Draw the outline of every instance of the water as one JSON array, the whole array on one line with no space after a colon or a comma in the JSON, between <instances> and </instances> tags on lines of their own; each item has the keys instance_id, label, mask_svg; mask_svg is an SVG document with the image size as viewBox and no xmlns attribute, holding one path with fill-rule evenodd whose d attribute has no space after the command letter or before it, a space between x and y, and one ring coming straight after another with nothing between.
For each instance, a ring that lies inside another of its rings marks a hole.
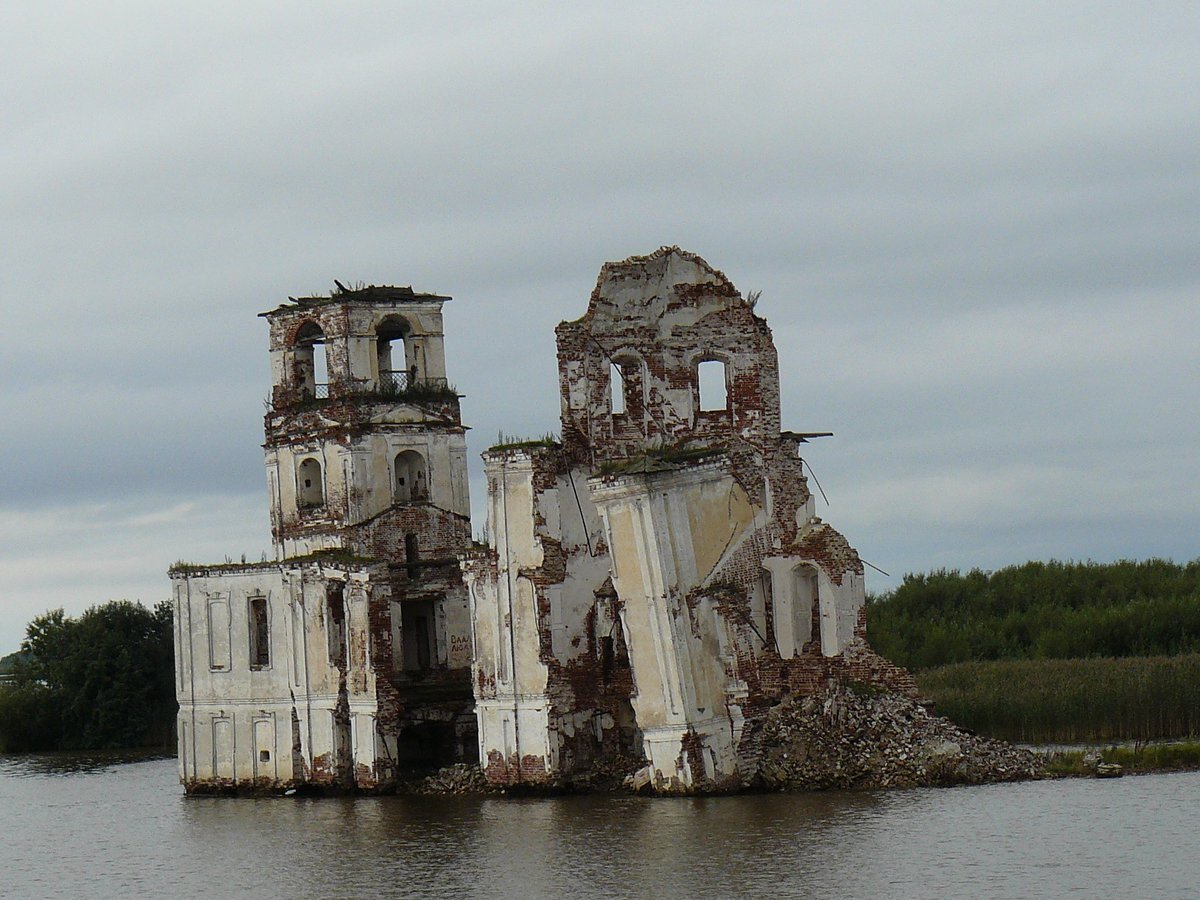
<instances>
[{"instance_id":1,"label":"water","mask_svg":"<svg viewBox=\"0 0 1200 900\"><path fill-rule=\"evenodd\" d=\"M651 799L620 796L537 799L396 797L345 799L260 799L186 798L178 787L173 759L117 764L80 757L0 757L0 896L342 897L379 896L530 897L820 896L825 897L1180 897L1200 895L1200 841L1194 826L1200 807L1200 773L1165 774L1109 780L1070 780L966 788L689 799Z\"/></svg>"}]
</instances>

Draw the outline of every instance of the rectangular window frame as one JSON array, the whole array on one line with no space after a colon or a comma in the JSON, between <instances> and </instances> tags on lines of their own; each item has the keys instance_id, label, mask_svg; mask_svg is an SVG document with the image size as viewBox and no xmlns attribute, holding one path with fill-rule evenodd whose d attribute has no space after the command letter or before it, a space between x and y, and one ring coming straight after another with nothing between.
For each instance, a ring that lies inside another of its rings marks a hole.
<instances>
[{"instance_id":1,"label":"rectangular window frame","mask_svg":"<svg viewBox=\"0 0 1200 900\"><path fill-rule=\"evenodd\" d=\"M271 641L270 610L267 596L262 595L252 595L247 598L248 649L249 667L251 671L265 671L271 669ZM256 613L256 606L261 612Z\"/></svg>"}]
</instances>

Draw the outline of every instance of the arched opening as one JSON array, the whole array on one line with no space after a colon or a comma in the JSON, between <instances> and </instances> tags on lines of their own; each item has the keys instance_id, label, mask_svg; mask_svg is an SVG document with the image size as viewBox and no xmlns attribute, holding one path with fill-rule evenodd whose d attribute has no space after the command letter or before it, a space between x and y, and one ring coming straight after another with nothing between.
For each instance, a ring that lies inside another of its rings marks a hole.
<instances>
[{"instance_id":1,"label":"arched opening","mask_svg":"<svg viewBox=\"0 0 1200 900\"><path fill-rule=\"evenodd\" d=\"M311 509L323 507L325 502L321 465L317 459L310 457L300 462L297 471L297 492L298 506L302 509Z\"/></svg>"},{"instance_id":2,"label":"arched opening","mask_svg":"<svg viewBox=\"0 0 1200 900\"><path fill-rule=\"evenodd\" d=\"M329 372L327 351L324 332L316 322L308 321L298 330L293 348L293 373L294 383L302 397L322 399L328 397Z\"/></svg>"},{"instance_id":3,"label":"arched opening","mask_svg":"<svg viewBox=\"0 0 1200 900\"><path fill-rule=\"evenodd\" d=\"M702 360L697 367L697 382L699 397L699 410L704 411L719 411L728 409L728 394L726 365L722 360Z\"/></svg>"},{"instance_id":4,"label":"arched opening","mask_svg":"<svg viewBox=\"0 0 1200 900\"><path fill-rule=\"evenodd\" d=\"M424 458L415 450L403 450L394 459L394 499L396 503L411 503L424 502L429 499L428 478Z\"/></svg>"},{"instance_id":5,"label":"arched opening","mask_svg":"<svg viewBox=\"0 0 1200 900\"><path fill-rule=\"evenodd\" d=\"M610 409L613 416L625 416L630 423L637 424L641 422L645 409L645 387L644 362L637 356L624 356L610 361L609 370Z\"/></svg>"},{"instance_id":6,"label":"arched opening","mask_svg":"<svg viewBox=\"0 0 1200 900\"><path fill-rule=\"evenodd\" d=\"M385 393L401 393L417 381L415 355L412 351L411 327L405 319L396 315L389 315L380 322L376 330L376 349L380 390Z\"/></svg>"}]
</instances>

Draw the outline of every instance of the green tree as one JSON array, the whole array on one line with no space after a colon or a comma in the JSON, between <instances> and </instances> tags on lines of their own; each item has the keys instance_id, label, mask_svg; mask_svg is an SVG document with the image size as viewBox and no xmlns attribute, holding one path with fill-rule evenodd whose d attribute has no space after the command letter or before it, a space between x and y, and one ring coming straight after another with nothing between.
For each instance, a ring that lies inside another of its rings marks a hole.
<instances>
[{"instance_id":1,"label":"green tree","mask_svg":"<svg viewBox=\"0 0 1200 900\"><path fill-rule=\"evenodd\" d=\"M175 713L172 611L169 603L160 603L152 610L128 601L113 601L90 608L77 619L67 617L61 609L46 613L29 624L11 682L0 687L0 749L9 752L62 749L94 749L169 746Z\"/></svg>"},{"instance_id":2,"label":"green tree","mask_svg":"<svg viewBox=\"0 0 1200 900\"><path fill-rule=\"evenodd\" d=\"M902 584L889 594L869 598L868 640L883 654L899 664L919 669L972 660L1114 657L1200 653L1200 560L1184 564L1158 559L1100 564L1089 562L1031 562L988 573L939 570L926 574L906 574Z\"/></svg>"}]
</instances>

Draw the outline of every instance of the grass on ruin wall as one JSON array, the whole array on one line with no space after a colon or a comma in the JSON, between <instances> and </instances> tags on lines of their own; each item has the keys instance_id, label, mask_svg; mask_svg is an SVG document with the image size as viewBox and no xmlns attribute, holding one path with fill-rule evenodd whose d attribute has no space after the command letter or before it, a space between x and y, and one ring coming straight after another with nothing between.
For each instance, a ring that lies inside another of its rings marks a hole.
<instances>
[{"instance_id":1,"label":"grass on ruin wall","mask_svg":"<svg viewBox=\"0 0 1200 900\"><path fill-rule=\"evenodd\" d=\"M1200 735L1200 653L1167 657L1007 660L959 663L914 673L922 692L936 703L936 712L979 734L1017 742L1040 743L1071 743L1160 740Z\"/></svg>"}]
</instances>

